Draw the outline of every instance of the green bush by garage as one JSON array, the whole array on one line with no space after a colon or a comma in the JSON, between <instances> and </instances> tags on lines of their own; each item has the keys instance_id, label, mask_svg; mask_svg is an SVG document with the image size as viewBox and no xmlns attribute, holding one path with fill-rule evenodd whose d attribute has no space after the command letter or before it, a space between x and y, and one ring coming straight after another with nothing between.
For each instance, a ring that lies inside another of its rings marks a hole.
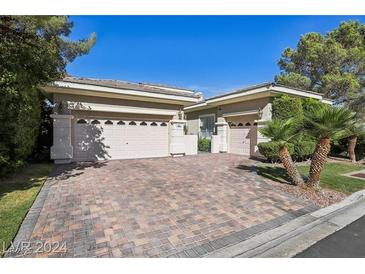
<instances>
[{"instance_id":1,"label":"green bush by garage","mask_svg":"<svg viewBox=\"0 0 365 274\"><path fill-rule=\"evenodd\" d=\"M316 107L321 104L323 104L318 101L310 98L291 97L287 95L282 95L284 96L279 96L274 99L272 105L272 111L273 119L278 119L285 120L293 118L299 124L303 122L304 112ZM312 155L314 151L315 147L315 141L303 133L297 138L292 142L288 144L288 149L294 161L301 161L309 159ZM273 162L277 162L279 159L278 153L279 149L279 144L275 142L269 141L271 142L262 143L258 144L259 151L268 161Z\"/></svg>"},{"instance_id":2,"label":"green bush by garage","mask_svg":"<svg viewBox=\"0 0 365 274\"><path fill-rule=\"evenodd\" d=\"M198 141L198 150L204 152L210 152L211 150L211 140L209 139L204 138L200 138Z\"/></svg>"}]
</instances>

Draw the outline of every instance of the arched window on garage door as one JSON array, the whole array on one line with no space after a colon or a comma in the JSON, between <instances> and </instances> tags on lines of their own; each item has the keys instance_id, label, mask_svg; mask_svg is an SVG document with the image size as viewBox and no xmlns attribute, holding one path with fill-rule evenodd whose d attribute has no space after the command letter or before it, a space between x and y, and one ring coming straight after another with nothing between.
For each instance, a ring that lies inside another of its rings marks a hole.
<instances>
[{"instance_id":1,"label":"arched window on garage door","mask_svg":"<svg viewBox=\"0 0 365 274\"><path fill-rule=\"evenodd\" d=\"M137 124L133 121L129 122L129 125L135 126Z\"/></svg>"},{"instance_id":2,"label":"arched window on garage door","mask_svg":"<svg viewBox=\"0 0 365 274\"><path fill-rule=\"evenodd\" d=\"M108 125L113 125L113 122L109 120L108 120L103 124Z\"/></svg>"},{"instance_id":3,"label":"arched window on garage door","mask_svg":"<svg viewBox=\"0 0 365 274\"><path fill-rule=\"evenodd\" d=\"M79 119L77 122L77 124L87 124L87 121L83 119Z\"/></svg>"},{"instance_id":4,"label":"arched window on garage door","mask_svg":"<svg viewBox=\"0 0 365 274\"><path fill-rule=\"evenodd\" d=\"M140 126L147 126L147 123L144 121L143 120L140 124Z\"/></svg>"},{"instance_id":5,"label":"arched window on garage door","mask_svg":"<svg viewBox=\"0 0 365 274\"><path fill-rule=\"evenodd\" d=\"M156 122L153 122L149 125L152 126L158 126Z\"/></svg>"},{"instance_id":6,"label":"arched window on garage door","mask_svg":"<svg viewBox=\"0 0 365 274\"><path fill-rule=\"evenodd\" d=\"M244 125L241 123L240 123L236 126L241 127Z\"/></svg>"},{"instance_id":7,"label":"arched window on garage door","mask_svg":"<svg viewBox=\"0 0 365 274\"><path fill-rule=\"evenodd\" d=\"M168 125L164 122L159 125L161 126L166 126Z\"/></svg>"},{"instance_id":8,"label":"arched window on garage door","mask_svg":"<svg viewBox=\"0 0 365 274\"><path fill-rule=\"evenodd\" d=\"M251 126L251 123L248 122L244 125L247 126Z\"/></svg>"},{"instance_id":9,"label":"arched window on garage door","mask_svg":"<svg viewBox=\"0 0 365 274\"><path fill-rule=\"evenodd\" d=\"M116 124L119 125L125 125L124 121L120 121Z\"/></svg>"},{"instance_id":10,"label":"arched window on garage door","mask_svg":"<svg viewBox=\"0 0 365 274\"><path fill-rule=\"evenodd\" d=\"M96 120L93 120L91 123L91 124L96 125L96 124L100 124L100 121Z\"/></svg>"}]
</instances>

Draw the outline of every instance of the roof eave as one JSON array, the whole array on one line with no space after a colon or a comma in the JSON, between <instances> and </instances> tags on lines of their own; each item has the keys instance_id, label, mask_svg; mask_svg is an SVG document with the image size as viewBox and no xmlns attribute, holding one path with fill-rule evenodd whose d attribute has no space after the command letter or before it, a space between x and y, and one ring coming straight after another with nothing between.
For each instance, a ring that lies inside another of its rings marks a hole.
<instances>
[{"instance_id":1,"label":"roof eave","mask_svg":"<svg viewBox=\"0 0 365 274\"><path fill-rule=\"evenodd\" d=\"M126 89L107 87L88 84L75 83L71 82L63 81L56 81L49 85L40 88L47 93L51 93L72 94L92 96L113 98L117 98L142 101L154 101L177 104L186 105L190 105L194 103L198 102L198 98L189 96L179 95L171 95L167 94L136 90L130 89Z\"/></svg>"},{"instance_id":2,"label":"roof eave","mask_svg":"<svg viewBox=\"0 0 365 274\"><path fill-rule=\"evenodd\" d=\"M332 100L324 98L322 94L314 92L297 89L271 83L266 83L264 84L255 86L254 88L249 88L219 96L213 97L206 100L202 103L198 103L191 106L185 107L185 111L188 112L204 109L224 104L229 104L234 101L246 101L260 98L265 97L270 97L276 94L287 94L300 97L311 98L319 100L324 103L331 104Z\"/></svg>"}]
</instances>

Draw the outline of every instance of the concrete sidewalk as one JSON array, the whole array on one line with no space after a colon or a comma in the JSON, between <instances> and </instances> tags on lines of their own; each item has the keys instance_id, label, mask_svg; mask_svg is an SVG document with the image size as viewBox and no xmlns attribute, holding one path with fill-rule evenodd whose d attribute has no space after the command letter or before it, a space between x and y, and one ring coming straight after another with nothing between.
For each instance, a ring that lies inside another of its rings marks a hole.
<instances>
[{"instance_id":1,"label":"concrete sidewalk","mask_svg":"<svg viewBox=\"0 0 365 274\"><path fill-rule=\"evenodd\" d=\"M208 254L206 257L285 257L293 257L323 239L341 229L365 215L365 190L353 194L341 202L297 218L279 227L267 231L239 243Z\"/></svg>"}]
</instances>

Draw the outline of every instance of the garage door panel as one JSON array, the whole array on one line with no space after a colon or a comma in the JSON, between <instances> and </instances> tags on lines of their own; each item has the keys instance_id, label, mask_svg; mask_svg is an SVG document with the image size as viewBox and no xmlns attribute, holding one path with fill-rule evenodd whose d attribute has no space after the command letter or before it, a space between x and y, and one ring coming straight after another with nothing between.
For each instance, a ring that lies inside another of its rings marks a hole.
<instances>
[{"instance_id":1,"label":"garage door panel","mask_svg":"<svg viewBox=\"0 0 365 274\"><path fill-rule=\"evenodd\" d=\"M246 155L250 155L250 139L249 135L250 127L240 127L236 128L231 128L230 131L230 152L232 153Z\"/></svg>"},{"instance_id":2,"label":"garage door panel","mask_svg":"<svg viewBox=\"0 0 365 274\"><path fill-rule=\"evenodd\" d=\"M167 127L155 126L131 126L127 125L126 128L126 143L127 143L124 147L125 154L127 158L132 158L155 157L162 157L168 155L168 132Z\"/></svg>"},{"instance_id":3,"label":"garage door panel","mask_svg":"<svg viewBox=\"0 0 365 274\"><path fill-rule=\"evenodd\" d=\"M74 158L78 161L112 159L145 158L146 157L163 157L168 156L168 126L161 126L161 122L144 122L148 125L143 125L142 121L124 121L109 119L97 119L99 120L88 119L88 124L79 124L75 121L74 132ZM90 121L98 122L101 124L91 124ZM129 125L134 123L137 125Z\"/></svg>"}]
</instances>

